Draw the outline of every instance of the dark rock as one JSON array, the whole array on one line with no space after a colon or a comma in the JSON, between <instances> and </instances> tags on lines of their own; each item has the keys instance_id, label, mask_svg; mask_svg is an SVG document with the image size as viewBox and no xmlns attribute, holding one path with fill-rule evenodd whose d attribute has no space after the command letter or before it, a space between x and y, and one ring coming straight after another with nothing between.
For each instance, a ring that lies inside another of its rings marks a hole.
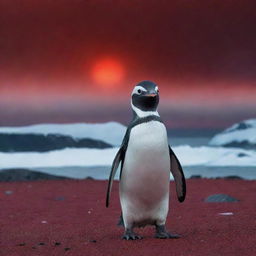
<instances>
[{"instance_id":1,"label":"dark rock","mask_svg":"<svg viewBox=\"0 0 256 256\"><path fill-rule=\"evenodd\" d=\"M236 130L244 130L252 127L252 125L244 123L245 122L241 122L237 124L239 125L236 127Z\"/></svg>"},{"instance_id":2,"label":"dark rock","mask_svg":"<svg viewBox=\"0 0 256 256\"><path fill-rule=\"evenodd\" d=\"M55 245L56 246L58 246L62 244L60 242L56 242Z\"/></svg>"},{"instance_id":3,"label":"dark rock","mask_svg":"<svg viewBox=\"0 0 256 256\"><path fill-rule=\"evenodd\" d=\"M256 145L254 144L252 144L246 140L239 142L233 141L235 142L231 142L223 145L221 146L228 147L237 147L247 149L256 149Z\"/></svg>"},{"instance_id":4,"label":"dark rock","mask_svg":"<svg viewBox=\"0 0 256 256\"><path fill-rule=\"evenodd\" d=\"M91 243L96 243L98 241L94 240L90 240Z\"/></svg>"},{"instance_id":5,"label":"dark rock","mask_svg":"<svg viewBox=\"0 0 256 256\"><path fill-rule=\"evenodd\" d=\"M113 146L103 141L88 138L76 139L70 136L61 135L57 134L50 134L46 135L40 134L16 134L0 133L0 151L5 152L43 152L60 149L69 148L98 148L102 149L106 148L110 148Z\"/></svg>"},{"instance_id":6,"label":"dark rock","mask_svg":"<svg viewBox=\"0 0 256 256\"><path fill-rule=\"evenodd\" d=\"M234 128L230 128L224 131L223 133L228 133L239 130L245 130L249 128L252 128L253 126L253 125L245 123L246 122L241 122L237 124L237 126L236 124Z\"/></svg>"},{"instance_id":7,"label":"dark rock","mask_svg":"<svg viewBox=\"0 0 256 256\"><path fill-rule=\"evenodd\" d=\"M33 249L36 249L36 247L34 246L30 247Z\"/></svg>"},{"instance_id":8,"label":"dark rock","mask_svg":"<svg viewBox=\"0 0 256 256\"><path fill-rule=\"evenodd\" d=\"M241 157L245 157L250 155L244 153L240 153L236 156Z\"/></svg>"},{"instance_id":9,"label":"dark rock","mask_svg":"<svg viewBox=\"0 0 256 256\"><path fill-rule=\"evenodd\" d=\"M213 194L215 195L211 195L207 197L204 201L207 202L236 202L240 201L238 200L237 199L225 194Z\"/></svg>"},{"instance_id":10,"label":"dark rock","mask_svg":"<svg viewBox=\"0 0 256 256\"><path fill-rule=\"evenodd\" d=\"M201 179L203 177L200 175L193 175L189 178L192 179Z\"/></svg>"},{"instance_id":11,"label":"dark rock","mask_svg":"<svg viewBox=\"0 0 256 256\"><path fill-rule=\"evenodd\" d=\"M94 180L94 178L90 176L86 177L86 180Z\"/></svg>"},{"instance_id":12,"label":"dark rock","mask_svg":"<svg viewBox=\"0 0 256 256\"><path fill-rule=\"evenodd\" d=\"M54 199L57 201L64 201L65 199L65 197L61 196L57 197Z\"/></svg>"},{"instance_id":13,"label":"dark rock","mask_svg":"<svg viewBox=\"0 0 256 256\"><path fill-rule=\"evenodd\" d=\"M25 243L22 243L18 244L18 246L25 246L27 244Z\"/></svg>"},{"instance_id":14,"label":"dark rock","mask_svg":"<svg viewBox=\"0 0 256 256\"><path fill-rule=\"evenodd\" d=\"M44 242L40 242L40 243L37 244L39 245L45 245L45 243Z\"/></svg>"},{"instance_id":15,"label":"dark rock","mask_svg":"<svg viewBox=\"0 0 256 256\"><path fill-rule=\"evenodd\" d=\"M0 171L0 182L21 181L25 181L44 180L57 180L68 179L65 177L61 176L57 176L44 173L36 171L34 171L26 169L8 169Z\"/></svg>"},{"instance_id":16,"label":"dark rock","mask_svg":"<svg viewBox=\"0 0 256 256\"><path fill-rule=\"evenodd\" d=\"M239 176L233 175L229 175L231 176L225 176L224 179L238 180L243 180L243 178Z\"/></svg>"},{"instance_id":17,"label":"dark rock","mask_svg":"<svg viewBox=\"0 0 256 256\"><path fill-rule=\"evenodd\" d=\"M63 249L66 251L67 251L71 249L72 248L70 248L67 247Z\"/></svg>"}]
</instances>

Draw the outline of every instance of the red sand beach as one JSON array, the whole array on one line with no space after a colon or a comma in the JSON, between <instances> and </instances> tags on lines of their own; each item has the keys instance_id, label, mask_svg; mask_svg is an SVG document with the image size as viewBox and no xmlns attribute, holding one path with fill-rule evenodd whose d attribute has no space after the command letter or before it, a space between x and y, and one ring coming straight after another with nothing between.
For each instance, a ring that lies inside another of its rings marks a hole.
<instances>
[{"instance_id":1,"label":"red sand beach","mask_svg":"<svg viewBox=\"0 0 256 256\"><path fill-rule=\"evenodd\" d=\"M125 241L120 239L124 230L116 225L120 214L120 209L118 195L118 183L114 184L110 208L106 209L105 204L106 181L81 180L83 181L70 180L0 183L0 256L55 255L111 255L115 256L122 255L132 255L136 256L143 255L151 256L170 255L182 255L186 256L201 255L213 256L226 255L238 255L249 256L256 255L256 181L232 180L225 180L189 179L187 183L187 199L181 204L177 202L173 181L171 184L171 199L167 226L170 232L182 235L180 239L161 240L153 238L154 232L152 227L137 230L145 239L134 241ZM239 202L221 203L207 203L203 201L208 195L220 193L227 194L240 200ZM225 212L232 212L234 215L218 215Z\"/></svg>"}]
</instances>

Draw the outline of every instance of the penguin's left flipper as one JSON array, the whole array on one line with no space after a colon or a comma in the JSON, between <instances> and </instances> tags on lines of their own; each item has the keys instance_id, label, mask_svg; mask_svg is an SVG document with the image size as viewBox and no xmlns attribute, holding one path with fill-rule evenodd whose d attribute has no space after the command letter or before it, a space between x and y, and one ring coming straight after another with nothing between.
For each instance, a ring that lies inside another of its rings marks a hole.
<instances>
[{"instance_id":1,"label":"penguin's left flipper","mask_svg":"<svg viewBox=\"0 0 256 256\"><path fill-rule=\"evenodd\" d=\"M180 163L178 159L174 153L170 146L169 145L169 150L171 166L171 171L175 181L176 187L176 191L179 202L183 202L185 200L186 192L186 183L183 171Z\"/></svg>"}]
</instances>

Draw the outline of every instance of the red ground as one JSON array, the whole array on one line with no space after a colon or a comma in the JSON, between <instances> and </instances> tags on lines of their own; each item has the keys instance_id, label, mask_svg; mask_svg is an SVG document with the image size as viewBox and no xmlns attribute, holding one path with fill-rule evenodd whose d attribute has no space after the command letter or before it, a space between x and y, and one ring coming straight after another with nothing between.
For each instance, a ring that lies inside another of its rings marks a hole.
<instances>
[{"instance_id":1,"label":"red ground","mask_svg":"<svg viewBox=\"0 0 256 256\"><path fill-rule=\"evenodd\" d=\"M105 200L106 182L86 180L82 181L50 181L32 182L0 183L0 256L55 255L72 255L76 256L95 255L111 255L115 256L122 255L136 256L143 255L151 256L172 255L182 255L187 256L198 255L202 256L237 255L256 255L256 181L228 180L187 180L187 187L188 191L186 201L182 204L177 202L173 184L171 182L171 210L168 217L167 225L170 231L181 234L182 238L175 240L159 240L153 238L153 227L148 227L137 231L144 236L144 240L130 241L124 241L120 239L123 229L116 226L120 213L118 197L118 185L114 184L110 209L105 209ZM206 203L202 200L211 194L226 193L240 200L239 202L227 203ZM224 212L234 212L233 216L222 216L218 214ZM14 191L9 195L5 195L7 190ZM61 245L54 245L57 241Z\"/></svg>"}]
</instances>

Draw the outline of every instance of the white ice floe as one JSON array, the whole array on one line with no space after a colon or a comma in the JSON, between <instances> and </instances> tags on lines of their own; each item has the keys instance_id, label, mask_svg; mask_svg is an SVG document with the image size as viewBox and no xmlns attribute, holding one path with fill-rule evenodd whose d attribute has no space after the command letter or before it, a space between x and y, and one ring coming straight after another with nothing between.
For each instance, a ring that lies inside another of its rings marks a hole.
<instances>
[{"instance_id":1,"label":"white ice floe","mask_svg":"<svg viewBox=\"0 0 256 256\"><path fill-rule=\"evenodd\" d=\"M224 212L222 213L218 213L218 215L227 216L231 216L235 214L232 212Z\"/></svg>"},{"instance_id":2,"label":"white ice floe","mask_svg":"<svg viewBox=\"0 0 256 256\"><path fill-rule=\"evenodd\" d=\"M239 123L235 124L229 128L223 131L223 132L216 135L210 140L209 145L214 146L222 146L227 145L233 143L240 143L244 142L248 144L248 145L255 146L256 148L256 119L250 119Z\"/></svg>"},{"instance_id":3,"label":"white ice floe","mask_svg":"<svg viewBox=\"0 0 256 256\"><path fill-rule=\"evenodd\" d=\"M65 149L41 153L36 152L22 153L0 153L0 169L13 168L25 168L48 167L66 167L70 166L75 167L110 166L118 149L119 148L103 149L90 149L86 148L80 149L74 149L69 148ZM173 149L183 166L256 166L256 151L250 150L245 150L236 148L212 147L203 146L199 147L192 147L187 145L174 147Z\"/></svg>"},{"instance_id":4,"label":"white ice floe","mask_svg":"<svg viewBox=\"0 0 256 256\"><path fill-rule=\"evenodd\" d=\"M41 153L36 152L20 153L0 153L0 169L7 168L25 168L48 167L54 167L77 166L106 166L110 165L113 158L118 149L119 148L103 149L90 149L86 148L80 149L74 149L66 148L66 149L47 152Z\"/></svg>"},{"instance_id":5,"label":"white ice floe","mask_svg":"<svg viewBox=\"0 0 256 256\"><path fill-rule=\"evenodd\" d=\"M0 127L0 133L17 134L41 134L45 135L52 134L57 134L69 136L73 137L74 139L89 138L103 141L108 143L112 145L120 145L121 142L126 130L125 126L119 123L115 122L108 122L106 123L95 124L85 123L63 124L39 124L27 126L19 127Z\"/></svg>"},{"instance_id":6,"label":"white ice floe","mask_svg":"<svg viewBox=\"0 0 256 256\"><path fill-rule=\"evenodd\" d=\"M174 150L181 162L185 166L194 166L196 165L209 166L256 166L256 151L252 150L248 150L237 148L213 147L202 146L200 147L193 147L187 145L183 146L179 146L174 148Z\"/></svg>"}]
</instances>

